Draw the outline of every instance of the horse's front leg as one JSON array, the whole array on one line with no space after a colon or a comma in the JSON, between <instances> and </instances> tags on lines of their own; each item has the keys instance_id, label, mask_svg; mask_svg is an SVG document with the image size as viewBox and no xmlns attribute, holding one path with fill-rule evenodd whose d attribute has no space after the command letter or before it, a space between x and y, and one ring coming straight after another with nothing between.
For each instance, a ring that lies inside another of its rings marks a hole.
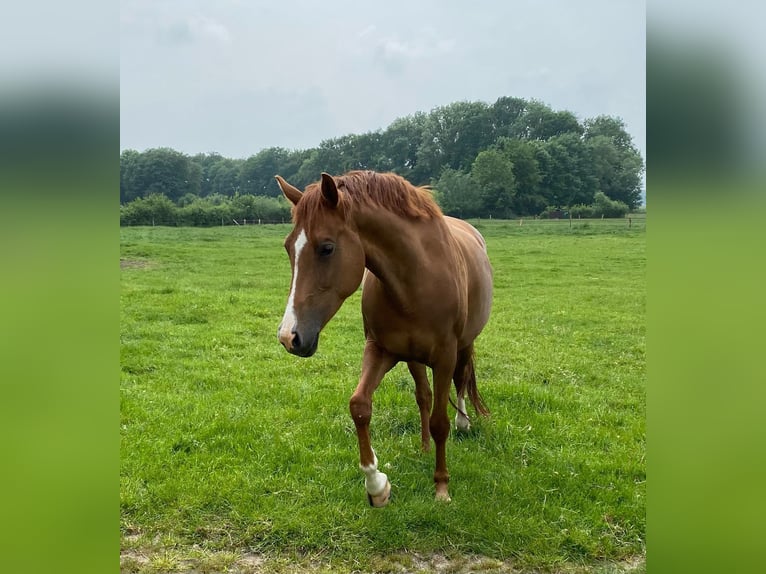
<instances>
[{"instance_id":1,"label":"horse's front leg","mask_svg":"<svg viewBox=\"0 0 766 574\"><path fill-rule=\"evenodd\" d=\"M360 380L350 400L350 411L357 433L360 456L360 467L365 476L365 486L370 504L376 507L383 507L389 502L391 486L386 475L378 470L378 460L370 444L369 427L372 411L372 395L386 373L397 363L397 359L379 347L373 341L367 341L365 346Z\"/></svg>"},{"instance_id":2,"label":"horse's front leg","mask_svg":"<svg viewBox=\"0 0 766 574\"><path fill-rule=\"evenodd\" d=\"M451 383L456 363L456 352L445 349L443 354L439 361L434 363L433 370L434 400L430 420L430 431L435 443L436 459L434 478L436 492L435 496L436 500L448 502L451 500L448 491L449 474L446 463L446 443L449 435L450 425L447 408Z\"/></svg>"}]
</instances>

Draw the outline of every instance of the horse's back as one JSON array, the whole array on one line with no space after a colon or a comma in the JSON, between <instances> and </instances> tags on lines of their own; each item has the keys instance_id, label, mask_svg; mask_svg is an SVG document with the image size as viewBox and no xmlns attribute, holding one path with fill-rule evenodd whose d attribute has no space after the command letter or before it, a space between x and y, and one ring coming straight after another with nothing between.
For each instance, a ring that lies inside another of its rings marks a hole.
<instances>
[{"instance_id":1,"label":"horse's back","mask_svg":"<svg viewBox=\"0 0 766 574\"><path fill-rule=\"evenodd\" d=\"M487 254L486 243L483 237L477 229L468 223L462 220L446 216L445 220L462 253L466 266L467 290L468 294L466 323L461 342L464 346L470 344L481 331L488 321L492 305L493 275L492 268Z\"/></svg>"},{"instance_id":2,"label":"horse's back","mask_svg":"<svg viewBox=\"0 0 766 574\"><path fill-rule=\"evenodd\" d=\"M486 242L480 232L473 226L466 221L448 216L443 216L447 224L454 236L464 239L467 247L471 245L471 239L475 240L483 251L486 253Z\"/></svg>"}]
</instances>

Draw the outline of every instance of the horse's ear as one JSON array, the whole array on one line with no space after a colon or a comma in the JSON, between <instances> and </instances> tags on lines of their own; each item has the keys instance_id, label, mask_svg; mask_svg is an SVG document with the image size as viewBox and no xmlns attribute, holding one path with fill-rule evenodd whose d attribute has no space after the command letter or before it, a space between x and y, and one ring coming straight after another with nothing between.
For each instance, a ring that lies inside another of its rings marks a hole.
<instances>
[{"instance_id":1,"label":"horse's ear","mask_svg":"<svg viewBox=\"0 0 766 574\"><path fill-rule=\"evenodd\" d=\"M337 207L339 198L337 188L334 180L332 176L325 172L322 172L321 177L321 188L322 194L325 199L332 208Z\"/></svg>"},{"instance_id":2,"label":"horse's ear","mask_svg":"<svg viewBox=\"0 0 766 574\"><path fill-rule=\"evenodd\" d=\"M302 192L290 184L280 176L276 174L275 178L281 190L284 195L293 205L297 205L303 195Z\"/></svg>"}]
</instances>

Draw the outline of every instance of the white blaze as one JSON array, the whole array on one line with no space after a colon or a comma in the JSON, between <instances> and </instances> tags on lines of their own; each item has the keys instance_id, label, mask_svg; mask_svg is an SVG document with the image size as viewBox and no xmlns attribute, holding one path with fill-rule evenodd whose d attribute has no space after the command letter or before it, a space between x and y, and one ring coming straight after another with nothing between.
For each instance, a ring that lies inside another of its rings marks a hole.
<instances>
[{"instance_id":1,"label":"white blaze","mask_svg":"<svg viewBox=\"0 0 766 574\"><path fill-rule=\"evenodd\" d=\"M299 258L302 251L307 242L307 238L304 230L301 231L296 240L294 247L295 252L294 261L293 278L291 288L281 326L279 336L280 340L292 341L292 332L296 325L297 320L294 307L294 299L298 276L299 268Z\"/></svg>"}]
</instances>

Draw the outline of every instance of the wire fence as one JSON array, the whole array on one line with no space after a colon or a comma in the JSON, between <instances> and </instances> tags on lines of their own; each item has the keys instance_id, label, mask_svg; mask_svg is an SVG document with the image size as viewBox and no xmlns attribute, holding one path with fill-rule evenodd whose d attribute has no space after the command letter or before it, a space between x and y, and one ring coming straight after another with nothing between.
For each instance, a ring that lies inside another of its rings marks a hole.
<instances>
[{"instance_id":1,"label":"wire fence","mask_svg":"<svg viewBox=\"0 0 766 574\"><path fill-rule=\"evenodd\" d=\"M546 226L568 226L572 228L585 225L598 225L621 226L640 229L646 227L646 213L641 213L627 215L622 218L571 218L565 217L557 218L522 217L514 219L478 218L469 218L465 220L474 225L491 225ZM252 218L221 218L220 224L212 224L208 221L204 224L191 225L187 222L176 221L170 222L165 220L157 222L153 219L149 225L153 226L194 227L280 225L292 223L289 218L272 219ZM122 226L142 226L147 224L139 224L121 223Z\"/></svg>"}]
</instances>

